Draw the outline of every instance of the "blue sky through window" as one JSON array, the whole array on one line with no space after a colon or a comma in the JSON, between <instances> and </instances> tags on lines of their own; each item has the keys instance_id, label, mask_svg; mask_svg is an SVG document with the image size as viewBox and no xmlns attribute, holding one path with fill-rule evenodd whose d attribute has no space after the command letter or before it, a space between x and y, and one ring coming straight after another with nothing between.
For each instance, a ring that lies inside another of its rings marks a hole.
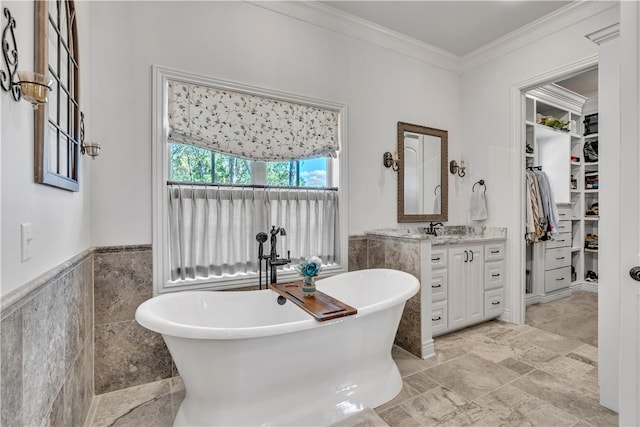
<instances>
[{"instance_id":1,"label":"blue sky through window","mask_svg":"<svg viewBox=\"0 0 640 427\"><path fill-rule=\"evenodd\" d=\"M323 187L327 186L326 178L327 160L326 158L316 158L314 159L300 160L300 176L306 180L306 187Z\"/></svg>"}]
</instances>

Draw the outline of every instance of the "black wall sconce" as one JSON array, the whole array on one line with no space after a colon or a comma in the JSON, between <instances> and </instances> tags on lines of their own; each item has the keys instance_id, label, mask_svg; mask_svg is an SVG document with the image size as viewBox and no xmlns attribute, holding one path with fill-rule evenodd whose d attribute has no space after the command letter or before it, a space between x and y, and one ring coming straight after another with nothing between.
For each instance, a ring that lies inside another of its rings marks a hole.
<instances>
[{"instance_id":1,"label":"black wall sconce","mask_svg":"<svg viewBox=\"0 0 640 427\"><path fill-rule=\"evenodd\" d=\"M464 177L466 174L465 170L466 168L463 160L460 161L460 165L459 166L455 160L451 160L449 167L450 169L450 173L455 175L456 174L460 177Z\"/></svg>"},{"instance_id":2,"label":"black wall sconce","mask_svg":"<svg viewBox=\"0 0 640 427\"><path fill-rule=\"evenodd\" d=\"M100 154L101 144L98 142L85 142L85 133L84 114L82 111L80 114L80 149L82 155L89 155L93 160Z\"/></svg>"},{"instance_id":3,"label":"black wall sconce","mask_svg":"<svg viewBox=\"0 0 640 427\"><path fill-rule=\"evenodd\" d=\"M10 92L14 100L17 101L24 99L32 104L34 109L37 109L39 104L43 104L47 102L47 96L51 82L47 77L40 74L29 71L18 71L18 50L14 30L16 26L16 22L8 8L4 8L3 12L8 21L2 32L2 48L4 63L6 70L0 70L0 86L5 92ZM19 79L16 82L16 73Z\"/></svg>"},{"instance_id":4,"label":"black wall sconce","mask_svg":"<svg viewBox=\"0 0 640 427\"><path fill-rule=\"evenodd\" d=\"M399 167L399 159L397 153L397 152L393 154L390 152L385 152L383 156L383 163L386 168L392 167L391 168L395 171L397 171Z\"/></svg>"}]
</instances>

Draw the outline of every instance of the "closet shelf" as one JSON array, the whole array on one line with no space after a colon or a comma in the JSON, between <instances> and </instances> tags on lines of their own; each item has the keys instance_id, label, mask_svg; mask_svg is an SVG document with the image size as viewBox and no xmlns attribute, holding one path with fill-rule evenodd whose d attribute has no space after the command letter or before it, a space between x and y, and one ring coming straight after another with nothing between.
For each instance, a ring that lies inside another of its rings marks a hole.
<instances>
[{"instance_id":1,"label":"closet shelf","mask_svg":"<svg viewBox=\"0 0 640 427\"><path fill-rule=\"evenodd\" d=\"M582 248L580 247L572 247L571 250L571 252L577 252L581 251Z\"/></svg>"},{"instance_id":2,"label":"closet shelf","mask_svg":"<svg viewBox=\"0 0 640 427\"><path fill-rule=\"evenodd\" d=\"M599 189L585 189L584 192L587 193L598 193L599 191Z\"/></svg>"},{"instance_id":3,"label":"closet shelf","mask_svg":"<svg viewBox=\"0 0 640 427\"><path fill-rule=\"evenodd\" d=\"M597 249L596 249L584 249L585 253L596 253L597 255L598 251Z\"/></svg>"},{"instance_id":4,"label":"closet shelf","mask_svg":"<svg viewBox=\"0 0 640 427\"><path fill-rule=\"evenodd\" d=\"M571 163L572 166L581 166L581 162L577 162L573 161Z\"/></svg>"},{"instance_id":5,"label":"closet shelf","mask_svg":"<svg viewBox=\"0 0 640 427\"><path fill-rule=\"evenodd\" d=\"M590 221L597 221L599 220L599 216L585 216L585 218L583 219Z\"/></svg>"}]
</instances>

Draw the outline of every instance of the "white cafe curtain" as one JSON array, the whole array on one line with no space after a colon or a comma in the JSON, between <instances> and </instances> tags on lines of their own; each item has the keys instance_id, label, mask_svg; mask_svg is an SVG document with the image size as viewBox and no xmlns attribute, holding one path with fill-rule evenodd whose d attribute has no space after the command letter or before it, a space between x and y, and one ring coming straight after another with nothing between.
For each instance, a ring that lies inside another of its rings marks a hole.
<instances>
[{"instance_id":1,"label":"white cafe curtain","mask_svg":"<svg viewBox=\"0 0 640 427\"><path fill-rule=\"evenodd\" d=\"M168 82L168 96L169 139L174 142L193 145L230 155L253 160L275 161L296 160L321 157L336 157L336 153L339 149L338 126L338 111L212 87L173 81Z\"/></svg>"},{"instance_id":2,"label":"white cafe curtain","mask_svg":"<svg viewBox=\"0 0 640 427\"><path fill-rule=\"evenodd\" d=\"M254 236L261 231L268 232L272 225L285 228L287 234L278 238L278 255L285 257L290 250L292 262L287 268L292 268L308 256L320 256L326 266L335 263L338 249L338 193L329 189L245 188L240 187L198 186L171 184L169 188L169 244L171 281L179 281L229 276L241 273L258 273L258 244ZM264 246L265 255L270 251L269 241Z\"/></svg>"}]
</instances>

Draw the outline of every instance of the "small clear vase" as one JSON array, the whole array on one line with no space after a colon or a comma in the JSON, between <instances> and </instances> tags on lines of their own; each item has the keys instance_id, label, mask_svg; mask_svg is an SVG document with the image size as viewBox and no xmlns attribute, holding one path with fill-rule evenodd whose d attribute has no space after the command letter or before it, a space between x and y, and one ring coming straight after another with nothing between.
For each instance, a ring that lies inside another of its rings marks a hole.
<instances>
[{"instance_id":1,"label":"small clear vase","mask_svg":"<svg viewBox=\"0 0 640 427\"><path fill-rule=\"evenodd\" d=\"M312 297L316 295L315 276L304 276L301 288L304 297Z\"/></svg>"}]
</instances>

